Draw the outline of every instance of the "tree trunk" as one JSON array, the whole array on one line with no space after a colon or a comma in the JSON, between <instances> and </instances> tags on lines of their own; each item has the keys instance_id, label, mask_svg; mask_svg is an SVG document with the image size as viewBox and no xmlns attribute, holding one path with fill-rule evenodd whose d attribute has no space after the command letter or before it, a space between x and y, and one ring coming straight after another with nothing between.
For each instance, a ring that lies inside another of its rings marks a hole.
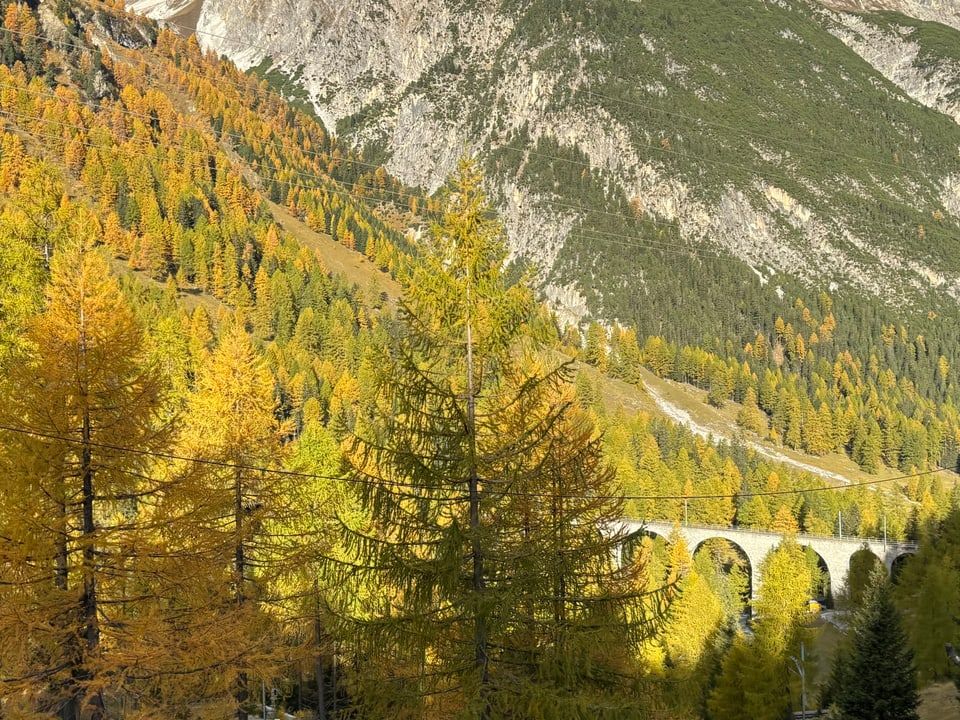
<instances>
[{"instance_id":1,"label":"tree trunk","mask_svg":"<svg viewBox=\"0 0 960 720\"><path fill-rule=\"evenodd\" d=\"M316 661L317 705L317 716L318 720L327 720L324 681L324 671L322 657L322 649L321 644L322 630L319 609L319 595L317 595L317 606L315 610L314 627L315 639ZM317 593L317 589L315 584L315 593Z\"/></svg>"},{"instance_id":2,"label":"tree trunk","mask_svg":"<svg viewBox=\"0 0 960 720\"><path fill-rule=\"evenodd\" d=\"M60 516L62 527L57 543L55 586L65 597L68 587L68 580L69 576L66 507L65 501L61 500L59 504ZM55 697L62 691L66 691L67 696L57 711L57 716L62 720L78 720L78 706L76 700L76 694L73 688L74 679L65 680L64 685L55 684L52 689ZM74 634L70 631L75 620L74 616L75 608L71 607L63 619L64 629L69 632L66 642L65 652L73 655L71 662L75 668L81 663ZM61 498L65 491L61 487Z\"/></svg>"},{"instance_id":3,"label":"tree trunk","mask_svg":"<svg viewBox=\"0 0 960 720\"><path fill-rule=\"evenodd\" d=\"M244 591L245 577L245 548L243 539L244 517L244 512L242 490L242 472L238 467L235 471L235 530L236 534L235 557L235 573L236 579L235 600L239 608L247 601ZM247 720L248 715L244 705L248 699L248 678L246 672L240 672L237 677L235 691L235 700L237 705L236 720Z\"/></svg>"},{"instance_id":4,"label":"tree trunk","mask_svg":"<svg viewBox=\"0 0 960 720\"><path fill-rule=\"evenodd\" d=\"M474 625L475 665L479 672L480 692L482 698L486 693L486 688L489 682L489 660L487 652L488 632L485 607L481 597L485 590L485 582L483 548L480 537L480 499L476 449L476 390L474 386L474 364L472 340L471 303L471 287L472 277L468 269L466 304L467 321L466 325L467 395L467 428L469 447L469 474L468 481L472 566L472 588L478 600ZM489 704L485 703L481 712L481 719L485 720L490 714Z\"/></svg>"},{"instance_id":5,"label":"tree trunk","mask_svg":"<svg viewBox=\"0 0 960 720\"><path fill-rule=\"evenodd\" d=\"M78 676L85 682L78 689L82 694L87 692L85 685L93 684L95 677L90 660L98 656L100 643L100 633L98 616L96 570L96 527L94 517L94 508L92 432L87 381L87 361L86 314L81 303L79 320L80 326L78 355L79 365L78 370L80 405L82 409L81 432L81 463L82 537L83 541L82 568L83 587L82 610L87 662L82 663ZM89 704L91 713L90 720L101 720L104 716L103 692L99 690L90 697ZM77 709L82 711L81 702L77 697Z\"/></svg>"},{"instance_id":6,"label":"tree trunk","mask_svg":"<svg viewBox=\"0 0 960 720\"><path fill-rule=\"evenodd\" d=\"M87 657L94 658L98 655L100 644L97 592L95 534L93 476L91 441L91 429L89 413L84 413L82 428L81 466L83 515L82 522L82 532L84 540L83 555L83 612ZM90 698L91 715L89 720L102 720L104 713L104 702L102 692L98 690ZM90 683L95 679L89 664L83 670L83 679Z\"/></svg>"}]
</instances>

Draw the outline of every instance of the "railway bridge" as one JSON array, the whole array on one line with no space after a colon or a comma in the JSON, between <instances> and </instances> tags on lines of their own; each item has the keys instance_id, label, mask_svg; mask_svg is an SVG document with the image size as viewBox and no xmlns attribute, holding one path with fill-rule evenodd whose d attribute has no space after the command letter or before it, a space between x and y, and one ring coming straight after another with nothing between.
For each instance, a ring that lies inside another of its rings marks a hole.
<instances>
[{"instance_id":1,"label":"railway bridge","mask_svg":"<svg viewBox=\"0 0 960 720\"><path fill-rule=\"evenodd\" d=\"M780 543L785 535L779 533L720 526L694 525L676 525L662 521L645 521L625 519L622 525L627 532L640 532L659 536L669 541L675 531L683 538L692 554L706 540L717 538L727 540L741 550L748 560L751 588L751 594L755 596L758 583L756 572L765 556ZM894 564L900 557L917 552L917 545L913 543L893 542L884 539L796 534L796 540L802 546L808 546L818 555L829 575L831 592L835 595L843 591L852 556L859 551L866 549L876 556L890 573Z\"/></svg>"}]
</instances>

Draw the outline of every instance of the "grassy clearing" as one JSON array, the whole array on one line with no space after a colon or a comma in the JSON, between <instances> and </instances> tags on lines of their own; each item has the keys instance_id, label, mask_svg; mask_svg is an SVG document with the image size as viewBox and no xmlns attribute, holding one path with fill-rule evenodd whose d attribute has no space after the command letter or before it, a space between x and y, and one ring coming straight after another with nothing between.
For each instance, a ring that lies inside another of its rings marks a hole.
<instances>
[{"instance_id":1,"label":"grassy clearing","mask_svg":"<svg viewBox=\"0 0 960 720\"><path fill-rule=\"evenodd\" d=\"M960 719L960 703L957 699L957 689L951 681L932 685L921 691L921 704L919 710L920 720L955 720Z\"/></svg>"},{"instance_id":2,"label":"grassy clearing","mask_svg":"<svg viewBox=\"0 0 960 720\"><path fill-rule=\"evenodd\" d=\"M350 283L364 289L374 282L387 296L392 303L401 296L401 286L388 274L383 272L363 255L347 248L335 240L330 235L315 232L281 205L267 201L274 219L283 230L290 233L300 245L318 251L328 271L332 273L341 275Z\"/></svg>"}]
</instances>

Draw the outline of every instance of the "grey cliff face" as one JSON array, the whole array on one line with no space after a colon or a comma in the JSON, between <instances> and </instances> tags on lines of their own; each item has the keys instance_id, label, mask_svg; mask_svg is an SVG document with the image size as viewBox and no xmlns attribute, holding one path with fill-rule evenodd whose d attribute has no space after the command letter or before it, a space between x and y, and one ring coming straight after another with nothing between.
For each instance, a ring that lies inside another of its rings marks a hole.
<instances>
[{"instance_id":1,"label":"grey cliff face","mask_svg":"<svg viewBox=\"0 0 960 720\"><path fill-rule=\"evenodd\" d=\"M920 103L944 113L960 125L960 61L946 60L927 66L919 58L921 47L912 37L916 34L914 28L904 27L893 30L885 30L874 25L862 16L850 14L837 14L833 33L883 75Z\"/></svg>"},{"instance_id":2,"label":"grey cliff face","mask_svg":"<svg viewBox=\"0 0 960 720\"><path fill-rule=\"evenodd\" d=\"M340 3L323 0L251 0L243 3L226 0L134 0L127 7L162 20L195 14L195 27L184 27L195 31L202 46L232 59L244 71L268 58L273 66L299 76L300 81L313 98L325 122L334 128L337 121L371 103L393 94L417 80L436 60L451 49L453 41L448 30L450 19L444 7L419 0L398 0L386 3L359 1Z\"/></svg>"}]
</instances>

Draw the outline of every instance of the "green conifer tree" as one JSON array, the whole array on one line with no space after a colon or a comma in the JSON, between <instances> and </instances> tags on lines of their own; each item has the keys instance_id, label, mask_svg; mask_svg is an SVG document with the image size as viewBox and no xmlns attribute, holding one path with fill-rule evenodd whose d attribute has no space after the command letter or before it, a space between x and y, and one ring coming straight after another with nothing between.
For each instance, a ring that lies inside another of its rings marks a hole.
<instances>
[{"instance_id":1,"label":"green conifer tree","mask_svg":"<svg viewBox=\"0 0 960 720\"><path fill-rule=\"evenodd\" d=\"M433 231L438 253L426 259L407 284L401 319L379 361L372 396L379 412L359 419L348 457L370 525L354 528L348 540L360 560L332 570L343 575L340 630L366 664L358 678L360 711L371 717L543 717L626 716L640 705L629 679L635 672L631 650L651 619L639 600L642 589L635 564L621 569L612 564L620 538L614 521L622 511L611 471L601 462L599 439L586 412L577 408L563 368L550 367L521 336L534 307L527 283L509 286L502 272L505 253L501 227L490 216L477 171L465 162L445 198L442 220ZM382 589L360 609L351 580L360 577Z\"/></svg>"},{"instance_id":2,"label":"green conifer tree","mask_svg":"<svg viewBox=\"0 0 960 720\"><path fill-rule=\"evenodd\" d=\"M883 567L878 567L873 574L864 606L856 615L852 626L853 636L852 646L846 654L840 656L831 679L832 697L842 720L917 720L919 700L913 654L908 645L906 634L901 627L900 616L893 603L890 582Z\"/></svg>"},{"instance_id":3,"label":"green conifer tree","mask_svg":"<svg viewBox=\"0 0 960 720\"><path fill-rule=\"evenodd\" d=\"M716 720L741 720L746 717L756 720L780 720L788 715L788 696L785 691L786 685L784 660L758 639L737 635L722 663L720 675L708 701L710 717Z\"/></svg>"}]
</instances>

